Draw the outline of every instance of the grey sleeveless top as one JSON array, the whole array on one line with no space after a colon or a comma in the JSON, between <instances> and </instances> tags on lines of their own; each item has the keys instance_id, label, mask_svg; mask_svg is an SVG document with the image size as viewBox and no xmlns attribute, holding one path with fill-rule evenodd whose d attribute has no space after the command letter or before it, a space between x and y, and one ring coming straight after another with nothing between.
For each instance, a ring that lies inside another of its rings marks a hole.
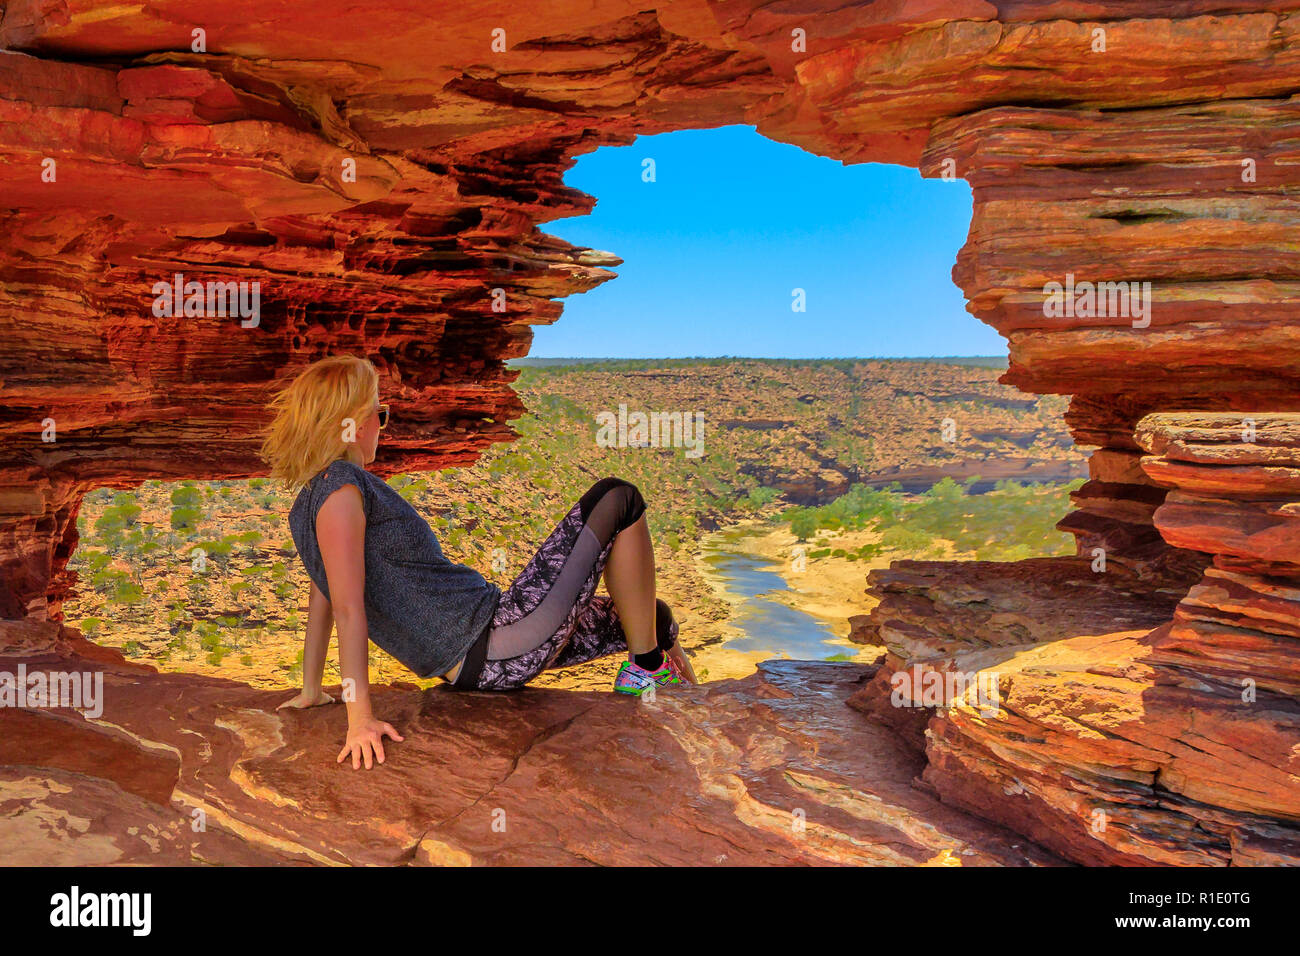
<instances>
[{"instance_id":1,"label":"grey sleeveless top","mask_svg":"<svg viewBox=\"0 0 1300 956\"><path fill-rule=\"evenodd\" d=\"M316 536L316 516L323 502L345 483L359 487L366 519L364 543L365 573L364 602L370 640L423 678L443 674L463 658L471 645L490 628L502 590L471 567L447 560L428 522L388 483L347 460L337 459L299 491L288 517L292 537L309 577L328 598L327 580Z\"/></svg>"}]
</instances>

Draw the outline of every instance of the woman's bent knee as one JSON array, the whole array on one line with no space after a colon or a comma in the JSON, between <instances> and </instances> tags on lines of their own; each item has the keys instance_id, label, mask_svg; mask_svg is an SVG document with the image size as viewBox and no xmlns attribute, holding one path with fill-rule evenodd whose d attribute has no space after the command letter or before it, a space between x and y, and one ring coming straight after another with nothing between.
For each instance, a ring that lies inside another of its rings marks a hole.
<instances>
[{"instance_id":1,"label":"woman's bent knee","mask_svg":"<svg viewBox=\"0 0 1300 956\"><path fill-rule=\"evenodd\" d=\"M580 502L583 519L587 521L599 503L606 502L614 502L603 507L616 509L615 524L615 534L636 522L646 511L646 503L638 487L631 482L614 476L607 476L594 483L582 497Z\"/></svg>"}]
</instances>

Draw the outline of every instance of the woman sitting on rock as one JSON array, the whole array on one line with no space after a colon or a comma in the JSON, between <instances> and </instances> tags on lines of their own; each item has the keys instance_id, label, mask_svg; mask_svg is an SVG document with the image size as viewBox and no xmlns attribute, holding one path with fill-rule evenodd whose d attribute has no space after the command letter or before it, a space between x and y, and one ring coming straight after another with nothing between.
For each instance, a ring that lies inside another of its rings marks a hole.
<instances>
[{"instance_id":1,"label":"woman sitting on rock","mask_svg":"<svg viewBox=\"0 0 1300 956\"><path fill-rule=\"evenodd\" d=\"M298 494L288 516L292 537L311 582L303 664L303 692L280 706L307 707L333 702L321 689L326 651L333 626L337 623L340 655L349 727L339 763L350 753L354 769L384 761L383 736L402 741L392 726L373 717L369 697L368 641L372 641L421 677L442 676L454 689L503 690L521 687L545 669L567 667L614 653L628 652L614 682L614 691L640 696L649 686L699 682L676 637L679 628L667 603L655 597L655 566L644 501L636 485L612 476L597 481L572 506L505 591L472 568L446 559L429 524L396 490L364 468L375 459L379 433L388 423L388 407L379 401L377 370L366 359L338 355L312 364L271 401L274 416L261 451L272 476ZM602 572L610 597L593 594Z\"/></svg>"}]
</instances>

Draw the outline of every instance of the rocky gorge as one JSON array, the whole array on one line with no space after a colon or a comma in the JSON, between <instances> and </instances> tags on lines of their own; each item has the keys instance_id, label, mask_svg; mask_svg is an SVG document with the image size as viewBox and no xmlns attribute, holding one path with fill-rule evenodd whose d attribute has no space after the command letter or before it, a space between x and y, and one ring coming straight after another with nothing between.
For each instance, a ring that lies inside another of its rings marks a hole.
<instances>
[{"instance_id":1,"label":"rocky gorge","mask_svg":"<svg viewBox=\"0 0 1300 956\"><path fill-rule=\"evenodd\" d=\"M0 16L0 665L100 671L111 694L103 716L3 711L0 847L21 861L489 862L521 859L477 814L499 798L526 820L530 862L622 862L612 820L644 798L626 764L583 779L583 754L649 748L687 807L673 862L938 862L1243 865L1300 862L1300 536L1300 280L1294 233L1300 171L1300 16L1288 3L959 1L788 5L739 0L517 7L507 15L397 1L377 14L335 1L244 7L173 1L106 7L88 0L7 0ZM383 475L470 462L524 412L503 361L528 353L532 326L559 320L562 298L608 280L620 258L545 235L546 221L589 211L594 200L561 181L578 154L652 133L737 123L843 163L896 162L971 184L975 213L953 273L974 315L1007 337L1010 365L1002 380L1027 392L1070 396L1066 424L1090 455L1089 478L1058 527L1077 536L1079 555L1012 562L900 562L865 581L880 604L856 622L854 639L888 649L882 665L777 663L637 714L649 737L628 731L629 702L548 691L491 701L390 688L382 704L407 719L424 764L453 765L472 777L437 795L408 767L365 793L319 775L324 715L275 716L263 692L218 679L156 674L84 639L62 621L80 497L94 486L130 487L150 478L257 476L256 433L272 390L308 362L338 349L365 353L379 366L397 421L375 467ZM1002 706L991 716L961 699L931 714L890 704L892 677L914 667L996 674ZM258 319L154 314L156 282L258 283ZM1045 288L1075 281L1151 283L1150 313L1046 315ZM555 794L581 794L590 813L556 824ZM201 841L188 823L195 809L211 824Z\"/></svg>"}]
</instances>

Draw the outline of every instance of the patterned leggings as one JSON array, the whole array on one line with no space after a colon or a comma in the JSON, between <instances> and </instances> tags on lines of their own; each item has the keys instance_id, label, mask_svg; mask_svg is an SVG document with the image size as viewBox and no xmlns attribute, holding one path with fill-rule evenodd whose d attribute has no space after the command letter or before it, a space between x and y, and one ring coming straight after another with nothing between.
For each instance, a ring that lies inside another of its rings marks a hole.
<instances>
[{"instance_id":1,"label":"patterned leggings","mask_svg":"<svg viewBox=\"0 0 1300 956\"><path fill-rule=\"evenodd\" d=\"M510 586L503 591L490 628L470 650L453 686L459 689L504 690L522 687L545 669L567 667L629 649L612 597L594 594L617 534L639 519L647 507L636 485L612 476L597 481L563 517ZM656 636L659 647L666 650L673 645L679 628L667 603L656 598Z\"/></svg>"}]
</instances>

